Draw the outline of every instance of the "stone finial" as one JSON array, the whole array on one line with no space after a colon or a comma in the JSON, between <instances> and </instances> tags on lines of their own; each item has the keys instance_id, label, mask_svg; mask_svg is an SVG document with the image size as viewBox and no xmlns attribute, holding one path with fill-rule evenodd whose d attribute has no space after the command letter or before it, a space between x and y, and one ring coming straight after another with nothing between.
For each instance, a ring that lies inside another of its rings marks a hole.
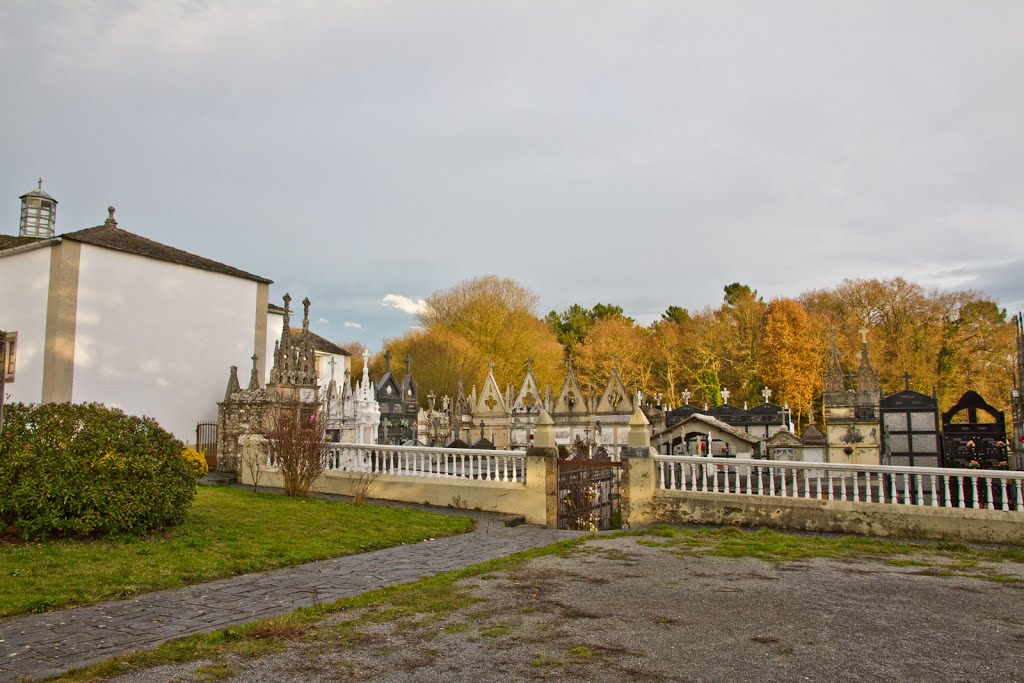
<instances>
[{"instance_id":1,"label":"stone finial","mask_svg":"<svg viewBox=\"0 0 1024 683\"><path fill-rule=\"evenodd\" d=\"M407 354L406 358L405 359L407 376L411 375L411 365L412 359L410 354Z\"/></svg>"},{"instance_id":2,"label":"stone finial","mask_svg":"<svg viewBox=\"0 0 1024 683\"><path fill-rule=\"evenodd\" d=\"M257 367L258 355L254 353L251 358L252 362L251 374L248 386L248 390L258 390L260 386L259 376Z\"/></svg>"},{"instance_id":3,"label":"stone finial","mask_svg":"<svg viewBox=\"0 0 1024 683\"><path fill-rule=\"evenodd\" d=\"M628 445L632 447L650 447L650 422L638 404L635 408L629 422Z\"/></svg>"},{"instance_id":4,"label":"stone finial","mask_svg":"<svg viewBox=\"0 0 1024 683\"><path fill-rule=\"evenodd\" d=\"M284 305L283 328L282 335L282 340L285 334L287 334L290 328L290 318L291 314L290 305L292 298L289 293L286 292L282 298Z\"/></svg>"},{"instance_id":5,"label":"stone finial","mask_svg":"<svg viewBox=\"0 0 1024 683\"><path fill-rule=\"evenodd\" d=\"M771 389L766 386L762 390L761 394L763 397L765 403L768 403L771 397L772 393Z\"/></svg>"},{"instance_id":6,"label":"stone finial","mask_svg":"<svg viewBox=\"0 0 1024 683\"><path fill-rule=\"evenodd\" d=\"M240 386L237 371L238 370L237 366L231 366L230 368L228 381L224 399L226 401L230 400L233 394L240 391Z\"/></svg>"},{"instance_id":7,"label":"stone finial","mask_svg":"<svg viewBox=\"0 0 1024 683\"><path fill-rule=\"evenodd\" d=\"M556 447L554 426L555 428L555 423L548 412L542 408L536 420L534 434L533 446L536 448L544 448L555 449Z\"/></svg>"},{"instance_id":8,"label":"stone finial","mask_svg":"<svg viewBox=\"0 0 1024 683\"><path fill-rule=\"evenodd\" d=\"M391 368L391 358L392 358L390 350L386 350L384 355L385 361L385 373L390 372Z\"/></svg>"},{"instance_id":9,"label":"stone finial","mask_svg":"<svg viewBox=\"0 0 1024 683\"><path fill-rule=\"evenodd\" d=\"M302 302L304 311L303 324L303 330L308 330L309 324L309 313L311 302L308 297L305 297Z\"/></svg>"},{"instance_id":10,"label":"stone finial","mask_svg":"<svg viewBox=\"0 0 1024 683\"><path fill-rule=\"evenodd\" d=\"M114 217L115 211L115 206L108 206L108 217L103 225L111 227L116 227L117 223ZM41 186L41 178L40 180L40 188Z\"/></svg>"}]
</instances>

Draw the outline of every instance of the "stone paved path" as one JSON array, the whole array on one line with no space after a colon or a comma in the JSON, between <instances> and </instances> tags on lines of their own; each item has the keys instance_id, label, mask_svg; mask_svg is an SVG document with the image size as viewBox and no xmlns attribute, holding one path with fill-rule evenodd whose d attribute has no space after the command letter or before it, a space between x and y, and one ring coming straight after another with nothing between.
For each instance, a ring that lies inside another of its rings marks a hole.
<instances>
[{"instance_id":1,"label":"stone paved path","mask_svg":"<svg viewBox=\"0 0 1024 683\"><path fill-rule=\"evenodd\" d=\"M0 623L0 681L38 680L130 652L149 649L169 639L219 629L289 612L300 607L329 602L386 586L395 585L548 544L579 534L531 527L505 527L500 517L486 513L459 511L478 520L476 531L458 536L323 561L262 573L245 575L184 588L145 594L134 598L25 617Z\"/></svg>"}]
</instances>

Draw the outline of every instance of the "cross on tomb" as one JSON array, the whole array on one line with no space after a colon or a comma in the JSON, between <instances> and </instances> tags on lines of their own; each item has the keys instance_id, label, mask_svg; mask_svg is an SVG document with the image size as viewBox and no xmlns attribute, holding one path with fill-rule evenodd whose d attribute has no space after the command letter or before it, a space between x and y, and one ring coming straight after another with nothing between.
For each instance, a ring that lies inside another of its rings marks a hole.
<instances>
[{"instance_id":1,"label":"cross on tomb","mask_svg":"<svg viewBox=\"0 0 1024 683\"><path fill-rule=\"evenodd\" d=\"M905 381L905 390L910 390L910 380L911 376L908 372L904 372L902 376Z\"/></svg>"},{"instance_id":2,"label":"cross on tomb","mask_svg":"<svg viewBox=\"0 0 1024 683\"><path fill-rule=\"evenodd\" d=\"M764 403L768 403L770 398L773 392L767 386L763 388L761 394L764 399Z\"/></svg>"},{"instance_id":3,"label":"cross on tomb","mask_svg":"<svg viewBox=\"0 0 1024 683\"><path fill-rule=\"evenodd\" d=\"M861 326L860 331L862 341L862 345L867 343L867 336L868 328L866 327L862 327Z\"/></svg>"},{"instance_id":4,"label":"cross on tomb","mask_svg":"<svg viewBox=\"0 0 1024 683\"><path fill-rule=\"evenodd\" d=\"M690 399L693 393L687 389L683 391L682 390L681 394L684 404L689 404Z\"/></svg>"},{"instance_id":5,"label":"cross on tomb","mask_svg":"<svg viewBox=\"0 0 1024 683\"><path fill-rule=\"evenodd\" d=\"M42 177L39 177L37 183L38 181L38 189L41 190L41 186L43 181Z\"/></svg>"},{"instance_id":6,"label":"cross on tomb","mask_svg":"<svg viewBox=\"0 0 1024 683\"><path fill-rule=\"evenodd\" d=\"M328 363L331 368L331 381L333 382L335 379L335 369L336 363L335 359L332 355Z\"/></svg>"},{"instance_id":7,"label":"cross on tomb","mask_svg":"<svg viewBox=\"0 0 1024 683\"><path fill-rule=\"evenodd\" d=\"M727 388L723 388L720 392L720 394L725 404L728 404L731 393Z\"/></svg>"}]
</instances>

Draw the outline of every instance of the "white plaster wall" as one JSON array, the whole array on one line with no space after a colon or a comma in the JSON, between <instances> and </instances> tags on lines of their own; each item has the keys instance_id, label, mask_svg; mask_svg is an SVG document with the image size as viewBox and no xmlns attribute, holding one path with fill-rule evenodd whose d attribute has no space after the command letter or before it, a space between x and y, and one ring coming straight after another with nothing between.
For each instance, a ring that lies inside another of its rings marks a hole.
<instances>
[{"instance_id":1,"label":"white plaster wall","mask_svg":"<svg viewBox=\"0 0 1024 683\"><path fill-rule=\"evenodd\" d=\"M5 293L0 311L0 330L18 332L16 356L16 378L14 383L5 385L5 393L12 402L40 402L42 393L43 359L51 248L40 248L11 255L0 257L0 291Z\"/></svg>"},{"instance_id":2,"label":"white plaster wall","mask_svg":"<svg viewBox=\"0 0 1024 683\"><path fill-rule=\"evenodd\" d=\"M98 401L133 414L151 416L185 443L194 442L196 422L217 419L217 401L222 400L231 365L239 366L240 381L247 382L253 349L256 318L257 282L83 244L81 253L73 394L74 402Z\"/></svg>"},{"instance_id":3,"label":"white plaster wall","mask_svg":"<svg viewBox=\"0 0 1024 683\"><path fill-rule=\"evenodd\" d=\"M266 362L265 367L264 385L269 381L270 375L274 362L274 352L275 344L281 339L281 335L283 328L283 315L279 313L268 313L267 320L266 349L264 350ZM243 381L240 375L240 382Z\"/></svg>"}]
</instances>

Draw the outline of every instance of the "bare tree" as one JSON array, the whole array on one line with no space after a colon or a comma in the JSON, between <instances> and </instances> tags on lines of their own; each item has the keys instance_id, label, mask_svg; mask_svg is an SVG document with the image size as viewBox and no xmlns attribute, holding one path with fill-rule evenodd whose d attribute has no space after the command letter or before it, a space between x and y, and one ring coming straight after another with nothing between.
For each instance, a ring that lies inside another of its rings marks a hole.
<instances>
[{"instance_id":1,"label":"bare tree","mask_svg":"<svg viewBox=\"0 0 1024 683\"><path fill-rule=\"evenodd\" d=\"M307 497L317 478L324 472L329 444L326 428L327 422L324 412L314 404L286 403L277 406L270 410L266 418L264 435L268 441L270 462L279 468L283 479L283 491L285 495Z\"/></svg>"}]
</instances>

